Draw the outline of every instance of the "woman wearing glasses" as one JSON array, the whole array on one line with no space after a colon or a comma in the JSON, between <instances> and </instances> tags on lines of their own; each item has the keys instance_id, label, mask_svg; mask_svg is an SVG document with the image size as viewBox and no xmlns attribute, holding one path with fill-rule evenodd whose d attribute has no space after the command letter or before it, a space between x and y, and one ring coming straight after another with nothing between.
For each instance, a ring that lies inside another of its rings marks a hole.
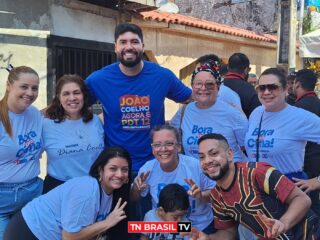
<instances>
[{"instance_id":1,"label":"woman wearing glasses","mask_svg":"<svg viewBox=\"0 0 320 240\"><path fill-rule=\"evenodd\" d=\"M191 102L187 106L180 108L169 124L181 129L182 135L182 143L185 154L197 158L198 156L198 147L197 142L199 137L204 134L211 133L218 133L226 137L234 153L234 157L235 161L244 161L246 158L241 149L244 145L244 138L248 128L248 122L246 116L240 110L224 101L217 99L220 80L219 67L214 64L204 64L196 68L192 74L191 83L193 95L195 102Z\"/></svg>"},{"instance_id":2,"label":"woman wearing glasses","mask_svg":"<svg viewBox=\"0 0 320 240\"><path fill-rule=\"evenodd\" d=\"M136 201L150 193L152 200L152 208L156 209L159 201L159 193L167 184L178 183L188 191L190 204L190 209L187 217L192 223L192 225L208 233L212 233L215 231L212 224L213 218L213 214L209 203L210 189L214 188L215 182L206 177L201 170L199 161L197 159L187 156L179 154L181 148L180 137L177 129L168 125L161 126L156 126L151 132L152 151L155 159L148 161L141 167L137 176L131 189L131 200Z\"/></svg>"},{"instance_id":3,"label":"woman wearing glasses","mask_svg":"<svg viewBox=\"0 0 320 240\"><path fill-rule=\"evenodd\" d=\"M303 172L304 152L306 141L308 141L320 143L320 118L314 114L304 110L287 104L285 100L287 93L286 77L281 70L274 68L269 68L262 73L259 79L257 87L258 96L262 106L257 107L250 116L249 121L249 129L246 135L245 144L249 159L255 161L268 162L292 180L292 177L303 178L307 178L307 175Z\"/></svg>"}]
</instances>

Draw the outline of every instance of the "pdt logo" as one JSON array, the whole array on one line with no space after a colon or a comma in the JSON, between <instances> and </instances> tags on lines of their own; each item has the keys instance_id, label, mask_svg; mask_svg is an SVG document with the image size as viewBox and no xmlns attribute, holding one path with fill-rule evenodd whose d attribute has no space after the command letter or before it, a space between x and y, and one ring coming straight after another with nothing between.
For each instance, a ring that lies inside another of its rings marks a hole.
<instances>
[{"instance_id":1,"label":"pdt logo","mask_svg":"<svg viewBox=\"0 0 320 240\"><path fill-rule=\"evenodd\" d=\"M176 233L191 232L192 225L191 222L153 222L133 221L129 221L128 224L128 233L142 233L140 232L149 233Z\"/></svg>"}]
</instances>

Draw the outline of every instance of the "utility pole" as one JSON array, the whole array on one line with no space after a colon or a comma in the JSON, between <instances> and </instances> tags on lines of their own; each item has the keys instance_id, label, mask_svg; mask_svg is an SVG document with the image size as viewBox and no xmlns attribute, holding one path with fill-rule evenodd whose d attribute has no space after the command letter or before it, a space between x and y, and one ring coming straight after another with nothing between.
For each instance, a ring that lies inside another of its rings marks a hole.
<instances>
[{"instance_id":1,"label":"utility pole","mask_svg":"<svg viewBox=\"0 0 320 240\"><path fill-rule=\"evenodd\" d=\"M296 68L296 50L297 28L297 9L296 0L290 0L290 28L289 35L290 33L289 40L289 58L288 56L289 63L289 67L288 72L294 72Z\"/></svg>"},{"instance_id":2,"label":"utility pole","mask_svg":"<svg viewBox=\"0 0 320 240\"><path fill-rule=\"evenodd\" d=\"M277 54L277 64L289 69L287 70L290 72L295 71L296 65L296 45L297 23L296 0L279 0L279 26L278 31Z\"/></svg>"}]
</instances>

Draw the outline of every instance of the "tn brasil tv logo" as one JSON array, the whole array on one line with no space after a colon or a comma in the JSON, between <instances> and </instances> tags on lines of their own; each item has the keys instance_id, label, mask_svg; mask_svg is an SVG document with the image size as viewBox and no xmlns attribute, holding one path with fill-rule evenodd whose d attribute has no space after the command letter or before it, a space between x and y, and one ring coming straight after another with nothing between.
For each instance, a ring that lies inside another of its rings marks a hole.
<instances>
[{"instance_id":1,"label":"tn brasil tv logo","mask_svg":"<svg viewBox=\"0 0 320 240\"><path fill-rule=\"evenodd\" d=\"M191 222L184 221L178 222L153 222L133 221L129 221L128 224L128 233L176 233L180 233L191 232L191 228L192 228Z\"/></svg>"}]
</instances>

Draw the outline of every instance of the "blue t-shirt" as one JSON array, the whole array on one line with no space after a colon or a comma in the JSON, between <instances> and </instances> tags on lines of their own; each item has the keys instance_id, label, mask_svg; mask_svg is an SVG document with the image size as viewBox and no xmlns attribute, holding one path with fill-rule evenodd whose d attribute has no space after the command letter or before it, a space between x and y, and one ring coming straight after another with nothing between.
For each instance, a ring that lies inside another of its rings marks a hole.
<instances>
[{"instance_id":1,"label":"blue t-shirt","mask_svg":"<svg viewBox=\"0 0 320 240\"><path fill-rule=\"evenodd\" d=\"M182 102L188 99L191 94L191 90L184 85L171 71L156 64L144 60L144 65L142 70L137 76L127 76L122 73L119 67L119 63L115 63L101 69L93 73L87 78L86 83L94 97L103 104L105 140L107 146L118 145L125 147L130 153L133 160L133 171L137 171L145 162L153 157L150 144L149 134L151 129L156 125L161 125L165 123L164 118L164 101L166 97L177 102Z\"/></svg>"},{"instance_id":2,"label":"blue t-shirt","mask_svg":"<svg viewBox=\"0 0 320 240\"><path fill-rule=\"evenodd\" d=\"M175 170L171 172L167 172L163 171L158 160L154 159L147 162L140 168L138 176L141 174L139 173L150 171L150 175L148 177L146 181L147 186L146 190L141 193L142 196L146 196L149 191L152 198L152 208L157 208L159 198L160 190L168 184L177 183L184 187L188 191L190 187L184 180L186 178L191 178L200 188L203 191L214 188L215 182L205 176L200 167L199 160L195 159L195 158L179 154L179 163ZM209 203L202 203L197 200L193 197L189 196L190 206L188 217L189 220L192 221L192 225L201 230L205 229L213 220L213 215L211 207Z\"/></svg>"},{"instance_id":3,"label":"blue t-shirt","mask_svg":"<svg viewBox=\"0 0 320 240\"><path fill-rule=\"evenodd\" d=\"M55 123L53 120L46 118L44 120L43 139L45 151L47 152L47 167L49 175L61 181L66 181L74 177L78 177L88 175L91 166L98 156L104 147L104 134L102 124L99 118L95 114L93 119L87 123L84 123L82 119L76 120L66 120L60 123Z\"/></svg>"},{"instance_id":4,"label":"blue t-shirt","mask_svg":"<svg viewBox=\"0 0 320 240\"><path fill-rule=\"evenodd\" d=\"M9 117L13 133L12 139L7 133L1 121L0 124L0 182L13 183L18 183L27 181L38 176L40 172L40 165L39 160L43 145L41 138L42 127L43 123L43 117L39 111L34 107L30 105L24 112L17 114L18 113L9 112Z\"/></svg>"},{"instance_id":5,"label":"blue t-shirt","mask_svg":"<svg viewBox=\"0 0 320 240\"><path fill-rule=\"evenodd\" d=\"M307 141L320 143L320 118L316 115L303 109L302 109L289 105L278 112L266 112L264 106L260 106L255 109L250 116L249 121L249 129L246 135L245 142L246 150L248 154L248 158L255 162L256 158L256 142L258 134L259 124L262 114L263 114L260 133L259 156L259 162L266 162L273 166L282 173L285 174L293 172L298 172L303 170L305 146Z\"/></svg>"},{"instance_id":6,"label":"blue t-shirt","mask_svg":"<svg viewBox=\"0 0 320 240\"><path fill-rule=\"evenodd\" d=\"M241 147L244 146L244 140L248 127L248 121L243 112L223 101L217 100L212 106L206 109L201 109L196 106L196 102L192 102L187 105L184 114L181 127L182 133L182 142L184 151L186 155L198 158L198 140L202 135L210 133L218 133L223 135L227 140L234 154L234 159L236 162L241 161L246 161L247 159L241 150ZM170 122L170 124L178 128L180 127L181 115L181 107Z\"/></svg>"},{"instance_id":7,"label":"blue t-shirt","mask_svg":"<svg viewBox=\"0 0 320 240\"><path fill-rule=\"evenodd\" d=\"M22 210L22 214L25 221L31 231L38 239L45 240L62 240L62 230L72 233L79 232L84 228L98 221L105 219L109 213L112 205L112 195L106 195L102 189L102 197L101 202L104 204L100 204L100 191L98 183L96 179L89 176L83 176L85 177L74 178L48 192L48 193L37 198L28 203Z\"/></svg>"}]
</instances>

